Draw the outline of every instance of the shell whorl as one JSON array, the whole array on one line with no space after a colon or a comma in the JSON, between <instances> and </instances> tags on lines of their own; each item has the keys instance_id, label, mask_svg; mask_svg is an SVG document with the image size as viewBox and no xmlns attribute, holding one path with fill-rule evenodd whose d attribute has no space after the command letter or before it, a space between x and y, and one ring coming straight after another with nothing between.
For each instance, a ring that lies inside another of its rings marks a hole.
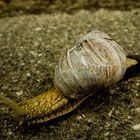
<instances>
[{"instance_id":1,"label":"shell whorl","mask_svg":"<svg viewBox=\"0 0 140 140\"><path fill-rule=\"evenodd\" d=\"M55 76L54 83L55 87L63 93L67 98L76 99L87 95L96 92L101 88L110 86L120 80L124 74L126 70L126 56L121 46L114 41L106 34L97 30L95 30L81 37L77 44L66 52L61 58L55 70Z\"/></svg>"}]
</instances>

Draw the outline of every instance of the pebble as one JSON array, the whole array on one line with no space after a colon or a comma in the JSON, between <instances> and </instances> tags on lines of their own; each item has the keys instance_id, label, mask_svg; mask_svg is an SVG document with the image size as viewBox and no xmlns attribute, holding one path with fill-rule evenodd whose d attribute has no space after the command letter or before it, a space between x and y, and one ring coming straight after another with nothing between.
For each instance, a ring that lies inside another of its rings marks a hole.
<instances>
[{"instance_id":1,"label":"pebble","mask_svg":"<svg viewBox=\"0 0 140 140\"><path fill-rule=\"evenodd\" d=\"M16 92L17 96L21 96L23 94L23 90Z\"/></svg>"},{"instance_id":2,"label":"pebble","mask_svg":"<svg viewBox=\"0 0 140 140\"><path fill-rule=\"evenodd\" d=\"M140 130L140 122L139 124L134 125L131 127L135 130Z\"/></svg>"},{"instance_id":3,"label":"pebble","mask_svg":"<svg viewBox=\"0 0 140 140\"><path fill-rule=\"evenodd\" d=\"M135 108L135 111L139 113L140 113L140 107L136 107L138 108Z\"/></svg>"}]
</instances>

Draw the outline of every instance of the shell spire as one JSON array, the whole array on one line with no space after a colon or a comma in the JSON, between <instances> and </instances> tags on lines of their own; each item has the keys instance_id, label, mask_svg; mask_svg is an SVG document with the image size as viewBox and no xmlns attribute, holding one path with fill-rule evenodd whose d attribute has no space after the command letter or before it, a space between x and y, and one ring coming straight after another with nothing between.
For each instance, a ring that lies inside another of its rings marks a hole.
<instances>
[{"instance_id":1,"label":"shell spire","mask_svg":"<svg viewBox=\"0 0 140 140\"><path fill-rule=\"evenodd\" d=\"M113 40L106 34L97 30L95 30L81 37L77 44L72 48L67 51L61 58L57 66L56 65L55 75L55 79L54 83L55 87L61 91L67 97L73 99L77 99L77 98L85 96L93 92L97 92L100 88L105 87L107 87L115 83L121 79L124 74L126 70L126 56L121 46L118 44Z\"/></svg>"}]
</instances>

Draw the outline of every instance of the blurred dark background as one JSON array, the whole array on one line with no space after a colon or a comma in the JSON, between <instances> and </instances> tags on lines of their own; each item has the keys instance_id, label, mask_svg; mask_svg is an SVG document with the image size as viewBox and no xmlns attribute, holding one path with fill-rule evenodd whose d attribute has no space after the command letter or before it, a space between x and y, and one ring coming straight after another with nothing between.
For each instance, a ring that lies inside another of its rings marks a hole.
<instances>
[{"instance_id":1,"label":"blurred dark background","mask_svg":"<svg viewBox=\"0 0 140 140\"><path fill-rule=\"evenodd\" d=\"M140 6L140 0L0 0L0 16L7 16L5 15L12 16L18 14L25 14L32 13L34 14L59 11L62 11L71 13L75 11L76 10L83 9L87 9L92 10L90 9L104 8L115 9L128 10L134 8L139 8Z\"/></svg>"}]
</instances>

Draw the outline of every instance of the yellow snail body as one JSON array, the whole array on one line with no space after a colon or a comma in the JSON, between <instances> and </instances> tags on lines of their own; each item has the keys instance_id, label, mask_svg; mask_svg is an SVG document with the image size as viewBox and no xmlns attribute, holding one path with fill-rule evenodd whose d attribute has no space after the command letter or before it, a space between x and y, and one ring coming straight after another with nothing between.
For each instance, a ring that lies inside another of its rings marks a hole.
<instances>
[{"instance_id":1,"label":"yellow snail body","mask_svg":"<svg viewBox=\"0 0 140 140\"><path fill-rule=\"evenodd\" d=\"M127 58L121 46L114 41L106 34L97 30L95 30L83 36L74 47L69 49L60 59L59 63L56 66L54 80L54 87L46 92L43 93L33 98L19 104L19 105L5 97L0 94L0 100L5 103L14 110L19 117L30 123L40 123L45 122L60 116L68 113L75 109L78 106L86 99L90 96L98 91L102 88L109 87L119 81L123 76L127 68L131 66L136 64L137 62L136 60Z\"/></svg>"}]
</instances>

